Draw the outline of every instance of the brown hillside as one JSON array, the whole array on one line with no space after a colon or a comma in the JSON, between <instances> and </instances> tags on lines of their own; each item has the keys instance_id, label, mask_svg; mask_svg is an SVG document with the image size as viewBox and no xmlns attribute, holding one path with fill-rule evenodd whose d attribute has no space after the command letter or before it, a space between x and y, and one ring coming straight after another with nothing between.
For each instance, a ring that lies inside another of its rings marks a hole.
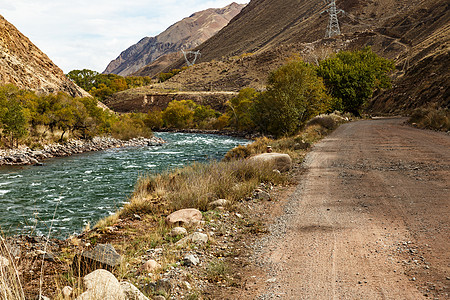
<instances>
[{"instance_id":1,"label":"brown hillside","mask_svg":"<svg viewBox=\"0 0 450 300\"><path fill-rule=\"evenodd\" d=\"M58 67L26 37L0 15L0 84L13 84L20 88L33 90L38 92L45 93L65 92L73 96L90 96L86 92L70 81Z\"/></svg>"},{"instance_id":2,"label":"brown hillside","mask_svg":"<svg viewBox=\"0 0 450 300\"><path fill-rule=\"evenodd\" d=\"M243 87L248 86L263 90L268 72L281 64L294 55L301 55L305 60L313 62L333 52L345 49L359 49L368 45L377 53L396 62L398 71L394 75L394 87L391 91L378 94L371 106L373 111L391 112L423 105L430 102L448 106L448 74L449 28L450 12L448 0L417 0L407 1L379 0L375 1L369 0L338 1L337 6L346 12L339 16L343 35L330 39L323 39L329 18L327 13L320 14L327 7L323 2L310 0L298 1L253 0L223 29L196 49L202 53L199 63L164 83L160 87L179 90L236 91ZM180 59L166 69L179 68L184 65L184 60ZM156 75L150 73L140 75ZM147 70L152 71L150 65Z\"/></svg>"}]
</instances>

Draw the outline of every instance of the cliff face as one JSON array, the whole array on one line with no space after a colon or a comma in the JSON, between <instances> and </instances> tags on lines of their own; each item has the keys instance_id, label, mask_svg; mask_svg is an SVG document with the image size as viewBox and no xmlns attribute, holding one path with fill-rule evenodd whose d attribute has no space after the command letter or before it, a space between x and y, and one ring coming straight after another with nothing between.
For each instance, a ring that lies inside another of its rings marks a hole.
<instances>
[{"instance_id":1,"label":"cliff face","mask_svg":"<svg viewBox=\"0 0 450 300\"><path fill-rule=\"evenodd\" d=\"M124 76L130 75L156 60L162 56L171 53L178 52L182 49L190 49L199 45L208 39L229 23L230 20L238 14L245 5L234 3L220 9L208 9L194 14L178 22L156 37L146 37L137 43L121 53L119 57L111 62L103 73L108 74L112 73Z\"/></svg>"},{"instance_id":2,"label":"cliff face","mask_svg":"<svg viewBox=\"0 0 450 300\"><path fill-rule=\"evenodd\" d=\"M32 90L41 93L48 93L65 92L73 96L90 96L84 91L66 77L62 70L60 69L41 51L25 36L20 32L11 24L0 15L0 84L13 84L20 88Z\"/></svg>"}]
</instances>

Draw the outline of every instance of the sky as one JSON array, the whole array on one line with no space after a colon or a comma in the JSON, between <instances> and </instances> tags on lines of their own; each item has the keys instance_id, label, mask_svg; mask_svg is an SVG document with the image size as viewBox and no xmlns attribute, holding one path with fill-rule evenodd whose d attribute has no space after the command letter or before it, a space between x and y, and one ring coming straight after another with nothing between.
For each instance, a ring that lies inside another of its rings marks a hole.
<instances>
[{"instance_id":1,"label":"sky","mask_svg":"<svg viewBox=\"0 0 450 300\"><path fill-rule=\"evenodd\" d=\"M102 73L110 61L118 57L120 53L146 36L155 36L162 32L177 21L189 16L195 12L209 8L220 8L229 5L234 0L99 0L0 0L0 14L26 36L57 65L66 73L75 69L89 69Z\"/></svg>"}]
</instances>

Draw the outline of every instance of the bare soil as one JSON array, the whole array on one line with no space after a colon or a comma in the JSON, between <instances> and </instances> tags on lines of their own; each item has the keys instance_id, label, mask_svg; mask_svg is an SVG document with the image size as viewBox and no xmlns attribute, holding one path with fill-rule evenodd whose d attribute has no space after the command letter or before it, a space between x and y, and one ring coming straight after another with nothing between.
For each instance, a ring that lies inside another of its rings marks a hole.
<instances>
[{"instance_id":1,"label":"bare soil","mask_svg":"<svg viewBox=\"0 0 450 300\"><path fill-rule=\"evenodd\" d=\"M271 223L268 235L257 240L253 245L253 253L239 269L242 279L241 289L229 290L219 296L225 299L425 299L449 299L450 287L450 209L450 135L416 129L403 125L405 119L376 119L345 124L313 148L304 161L303 168L298 171L300 183L297 187L282 191L285 195L282 200L266 208L265 222Z\"/></svg>"}]
</instances>

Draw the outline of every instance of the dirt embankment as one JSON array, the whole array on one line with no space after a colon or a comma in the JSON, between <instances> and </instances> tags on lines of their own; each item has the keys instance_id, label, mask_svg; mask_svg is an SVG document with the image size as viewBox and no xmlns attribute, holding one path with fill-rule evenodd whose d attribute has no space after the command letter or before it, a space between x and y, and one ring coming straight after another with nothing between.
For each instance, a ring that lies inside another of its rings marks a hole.
<instances>
[{"instance_id":1,"label":"dirt embankment","mask_svg":"<svg viewBox=\"0 0 450 300\"><path fill-rule=\"evenodd\" d=\"M380 119L346 124L315 146L304 162L304 170L299 179L301 183L280 202L267 210L267 220L271 223L270 234L253 245L254 253L239 272L245 276L243 288L227 295L219 295L229 299L425 299L448 299L450 291L450 209L450 135L416 129L403 125L404 119Z\"/></svg>"}]
</instances>

